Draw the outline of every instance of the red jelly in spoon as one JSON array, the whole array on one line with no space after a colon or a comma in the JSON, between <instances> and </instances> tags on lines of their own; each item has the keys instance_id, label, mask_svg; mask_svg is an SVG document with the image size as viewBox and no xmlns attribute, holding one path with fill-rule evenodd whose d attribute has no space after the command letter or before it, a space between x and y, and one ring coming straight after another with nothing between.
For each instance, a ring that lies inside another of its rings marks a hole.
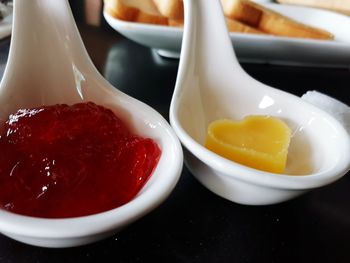
<instances>
[{"instance_id":1,"label":"red jelly in spoon","mask_svg":"<svg viewBox=\"0 0 350 263\"><path fill-rule=\"evenodd\" d=\"M46 106L30 109L21 109L10 116L1 129L0 137L0 207L19 214L49 218L57 218L81 216L97 213L118 207L130 201L139 191L149 178L159 159L161 152L158 146L153 140L133 135L118 117L110 110L90 102L76 104L71 106L65 105Z\"/></svg>"}]
</instances>

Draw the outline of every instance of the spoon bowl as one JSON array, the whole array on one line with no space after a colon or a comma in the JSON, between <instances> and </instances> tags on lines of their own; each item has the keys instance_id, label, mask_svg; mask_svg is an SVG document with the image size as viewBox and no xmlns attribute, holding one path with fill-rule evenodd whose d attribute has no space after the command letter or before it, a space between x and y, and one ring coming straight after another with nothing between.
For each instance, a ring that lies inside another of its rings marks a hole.
<instances>
[{"instance_id":1,"label":"spoon bowl","mask_svg":"<svg viewBox=\"0 0 350 263\"><path fill-rule=\"evenodd\" d=\"M0 209L0 232L12 238L28 244L47 247L67 247L81 245L93 242L111 235L143 216L163 202L173 189L179 178L182 168L182 151L181 146L176 136L167 122L160 114L145 104L132 98L111 86L98 72L91 61L81 39L67 0L50 1L42 0L14 0L14 17L13 32L8 61L3 78L0 85L0 120L5 121L9 114L20 108L27 108L64 103L71 104L90 101L110 109L127 124L132 131L138 135L151 138L156 141L161 149L160 159L149 180L134 199L124 205L108 211L86 216L54 219L32 217L11 213Z\"/></svg>"},{"instance_id":2,"label":"spoon bowl","mask_svg":"<svg viewBox=\"0 0 350 263\"><path fill-rule=\"evenodd\" d=\"M242 69L234 53L227 31L221 6L219 0L201 1L185 1L185 21L183 41L177 80L170 108L170 122L180 140L185 148L185 162L193 174L202 184L215 193L225 198L238 203L252 205L263 205L277 203L288 200L314 188L328 184L340 178L350 169L350 143L348 134L340 123L335 118L298 97L283 91L268 86L255 80ZM274 116L284 121L291 129L292 135L285 174L275 174L254 169L226 159L210 151L203 146L206 137L208 124L217 119L228 119L239 120L248 115L265 115Z\"/></svg>"}]
</instances>

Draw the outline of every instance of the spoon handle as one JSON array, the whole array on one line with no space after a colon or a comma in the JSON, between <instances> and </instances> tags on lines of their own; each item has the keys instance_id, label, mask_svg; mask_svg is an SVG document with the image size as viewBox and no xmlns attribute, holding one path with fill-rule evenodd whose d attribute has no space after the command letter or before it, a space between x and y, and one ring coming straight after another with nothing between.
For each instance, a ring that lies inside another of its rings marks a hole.
<instances>
[{"instance_id":1,"label":"spoon handle","mask_svg":"<svg viewBox=\"0 0 350 263\"><path fill-rule=\"evenodd\" d=\"M234 51L232 45L227 28L220 0L184 0L185 10L185 20L183 42L184 40L183 47L187 45L191 47L187 49L193 56L197 56L199 60L198 62L204 66L217 68L216 72L222 72L227 70L226 60L231 62L230 68L241 69ZM188 57L188 55L183 54L182 58Z\"/></svg>"},{"instance_id":2,"label":"spoon handle","mask_svg":"<svg viewBox=\"0 0 350 263\"><path fill-rule=\"evenodd\" d=\"M226 87L228 79L235 78L235 82L239 81L242 87L245 87L246 81L252 81L240 65L234 52L228 31L220 0L184 0L185 22L181 50L177 81L175 88L174 96L179 97L182 92L183 83L193 79L193 75L204 81L204 83L197 83L201 86L216 87L215 89L225 92L226 88L221 89L221 87ZM198 92L197 96L201 95Z\"/></svg>"},{"instance_id":3,"label":"spoon handle","mask_svg":"<svg viewBox=\"0 0 350 263\"><path fill-rule=\"evenodd\" d=\"M13 22L12 37L8 61L0 87L1 95L7 97L19 91L22 97L27 97L29 102L33 96L40 97L42 101L36 102L39 104L44 103L48 104L72 101L81 96L81 91L78 90L81 80L89 73L96 70L92 63L84 46L72 14L67 0L57 0L53 1L43 0L14 0L14 15Z\"/></svg>"}]
</instances>

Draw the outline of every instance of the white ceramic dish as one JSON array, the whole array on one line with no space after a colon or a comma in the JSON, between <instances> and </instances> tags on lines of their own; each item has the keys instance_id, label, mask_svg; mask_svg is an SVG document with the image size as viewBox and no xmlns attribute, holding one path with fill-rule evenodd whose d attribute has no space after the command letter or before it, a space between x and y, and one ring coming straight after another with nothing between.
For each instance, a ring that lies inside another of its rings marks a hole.
<instances>
[{"instance_id":1,"label":"white ceramic dish","mask_svg":"<svg viewBox=\"0 0 350 263\"><path fill-rule=\"evenodd\" d=\"M255 35L251 34L230 33L230 37L234 46L237 55L240 61L263 63L298 65L350 67L350 17L329 11L299 6L283 5L271 3L260 3L267 7L304 23L322 28L332 32L335 36L335 41L325 41L282 37ZM168 57L178 58L180 49L183 30L179 28L138 23L128 22L116 19L104 12L104 16L109 25L126 37L140 44L157 50L160 55Z\"/></svg>"},{"instance_id":2,"label":"white ceramic dish","mask_svg":"<svg viewBox=\"0 0 350 263\"><path fill-rule=\"evenodd\" d=\"M149 180L134 199L124 205L114 209L96 214L72 218L50 219L26 216L13 213L0 209L0 232L14 239L33 245L48 247L67 247L87 244L111 235L148 213L166 199L175 186L181 173L183 156L181 146L175 134L165 119L155 110L143 103L123 93L112 86L100 75L92 63L84 46L69 8L68 0L49 1L45 0L15 0L14 5L14 23L8 62L0 86L0 120L4 121L10 113L20 108L28 108L63 103L71 104L90 101L111 109L137 134L151 138L157 142L162 151L160 159Z\"/></svg>"},{"instance_id":3,"label":"white ceramic dish","mask_svg":"<svg viewBox=\"0 0 350 263\"><path fill-rule=\"evenodd\" d=\"M340 178L350 170L350 138L342 124L330 115L308 103L298 97L266 85L250 77L241 67L234 53L225 25L225 21L218 0L195 1L185 0L185 30L176 84L170 107L170 122L185 149L185 162L193 174L202 184L215 193L227 199L241 204L256 205L265 205L283 202L315 188L324 186ZM284 120L291 129L291 142L289 148L287 165L284 174L278 174L266 172L248 167L222 157L204 147L208 125L213 121L220 119L240 120L249 115L270 115Z\"/></svg>"}]
</instances>

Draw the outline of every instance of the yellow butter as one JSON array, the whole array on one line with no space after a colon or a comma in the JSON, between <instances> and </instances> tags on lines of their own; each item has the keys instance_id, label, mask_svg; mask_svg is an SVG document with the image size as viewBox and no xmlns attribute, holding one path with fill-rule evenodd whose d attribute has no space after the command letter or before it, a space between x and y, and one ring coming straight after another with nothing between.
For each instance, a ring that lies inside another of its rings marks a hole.
<instances>
[{"instance_id":1,"label":"yellow butter","mask_svg":"<svg viewBox=\"0 0 350 263\"><path fill-rule=\"evenodd\" d=\"M274 173L283 173L287 162L288 147L290 142L291 132L289 128L284 122L277 118L269 116L251 115L240 121L225 120L219 120L212 122L209 126L205 146L210 150L228 159L253 168Z\"/></svg>"}]
</instances>

